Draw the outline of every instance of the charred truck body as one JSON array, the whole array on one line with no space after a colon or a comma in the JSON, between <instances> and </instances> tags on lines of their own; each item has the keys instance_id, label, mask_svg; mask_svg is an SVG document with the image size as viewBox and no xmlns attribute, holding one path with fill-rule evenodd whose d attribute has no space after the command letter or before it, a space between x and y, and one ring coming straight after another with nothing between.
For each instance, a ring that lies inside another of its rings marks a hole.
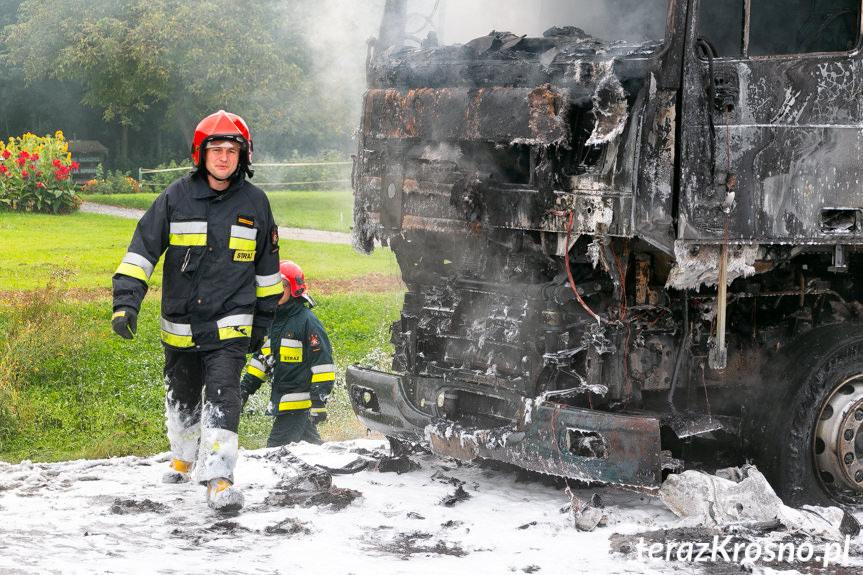
<instances>
[{"instance_id":1,"label":"charred truck body","mask_svg":"<svg viewBox=\"0 0 863 575\"><path fill-rule=\"evenodd\" d=\"M463 45L436 46L431 35L414 48L404 38L405 0L388 0L380 39L369 48L368 82L355 167L355 248L368 253L376 239L393 248L407 288L400 320L392 325L393 374L350 366L346 377L353 407L364 425L395 439L427 441L435 452L463 459L489 458L556 475L652 491L697 437L729 440L745 449L787 502L863 502L863 75L860 0L648 1L662 16L665 36L641 44L600 40L576 27L555 27L536 39L498 31Z\"/></svg>"}]
</instances>

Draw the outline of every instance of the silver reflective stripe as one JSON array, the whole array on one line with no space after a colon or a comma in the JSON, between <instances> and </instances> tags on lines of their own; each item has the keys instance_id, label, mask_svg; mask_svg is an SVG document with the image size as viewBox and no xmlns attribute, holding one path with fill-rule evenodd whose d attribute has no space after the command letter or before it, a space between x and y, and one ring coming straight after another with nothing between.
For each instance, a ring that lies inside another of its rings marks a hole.
<instances>
[{"instance_id":1,"label":"silver reflective stripe","mask_svg":"<svg viewBox=\"0 0 863 575\"><path fill-rule=\"evenodd\" d=\"M310 400L311 396L309 392L300 392L298 393L291 393L283 395L280 399L280 403L301 401Z\"/></svg>"},{"instance_id":2,"label":"silver reflective stripe","mask_svg":"<svg viewBox=\"0 0 863 575\"><path fill-rule=\"evenodd\" d=\"M164 331L174 335L183 336L192 336L192 329L191 324L184 324L174 323L169 321L163 317L161 320L161 326Z\"/></svg>"},{"instance_id":3,"label":"silver reflective stripe","mask_svg":"<svg viewBox=\"0 0 863 575\"><path fill-rule=\"evenodd\" d=\"M259 370L262 372L266 372L266 367L262 362L257 359L253 357L250 361L250 366Z\"/></svg>"},{"instance_id":4,"label":"silver reflective stripe","mask_svg":"<svg viewBox=\"0 0 863 575\"><path fill-rule=\"evenodd\" d=\"M152 274L155 266L145 257L133 252L127 252L122 261L122 262L140 267L145 273L148 279L149 279Z\"/></svg>"},{"instance_id":5,"label":"silver reflective stripe","mask_svg":"<svg viewBox=\"0 0 863 575\"><path fill-rule=\"evenodd\" d=\"M243 326L248 326L252 324L253 319L253 315L249 314L240 314L223 317L216 322L219 328Z\"/></svg>"},{"instance_id":6,"label":"silver reflective stripe","mask_svg":"<svg viewBox=\"0 0 863 575\"><path fill-rule=\"evenodd\" d=\"M230 236L234 237L251 240L255 240L257 233L257 229L234 225L231 226Z\"/></svg>"},{"instance_id":7,"label":"silver reflective stripe","mask_svg":"<svg viewBox=\"0 0 863 575\"><path fill-rule=\"evenodd\" d=\"M194 221L188 222L182 221L184 222L170 222L170 234L207 234L207 221Z\"/></svg>"},{"instance_id":8,"label":"silver reflective stripe","mask_svg":"<svg viewBox=\"0 0 863 575\"><path fill-rule=\"evenodd\" d=\"M281 283L281 276L279 272L266 276L256 275L256 285L259 287L267 287L279 284Z\"/></svg>"},{"instance_id":9,"label":"silver reflective stripe","mask_svg":"<svg viewBox=\"0 0 863 575\"><path fill-rule=\"evenodd\" d=\"M302 342L298 340L292 339L281 339L281 347L298 348L302 348Z\"/></svg>"},{"instance_id":10,"label":"silver reflective stripe","mask_svg":"<svg viewBox=\"0 0 863 575\"><path fill-rule=\"evenodd\" d=\"M334 372L335 370L333 364L321 364L323 365L312 366L311 370L313 374L329 372Z\"/></svg>"}]
</instances>

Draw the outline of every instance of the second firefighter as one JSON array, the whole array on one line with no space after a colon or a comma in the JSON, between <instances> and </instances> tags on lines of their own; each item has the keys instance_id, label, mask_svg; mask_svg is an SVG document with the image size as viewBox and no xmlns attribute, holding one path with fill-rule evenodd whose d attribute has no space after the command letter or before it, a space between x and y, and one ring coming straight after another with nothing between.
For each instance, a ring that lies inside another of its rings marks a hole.
<instances>
[{"instance_id":1,"label":"second firefighter","mask_svg":"<svg viewBox=\"0 0 863 575\"><path fill-rule=\"evenodd\" d=\"M275 417L266 447L274 447L301 441L320 444L322 440L316 429L316 424L325 420L327 399L333 388L335 377L331 346L324 327L311 309L315 304L306 287L302 269L292 261L284 260L279 263L284 288L269 335L260 352L253 355L241 383L244 404L261 386L267 379L271 379L271 394L266 413Z\"/></svg>"}]
</instances>

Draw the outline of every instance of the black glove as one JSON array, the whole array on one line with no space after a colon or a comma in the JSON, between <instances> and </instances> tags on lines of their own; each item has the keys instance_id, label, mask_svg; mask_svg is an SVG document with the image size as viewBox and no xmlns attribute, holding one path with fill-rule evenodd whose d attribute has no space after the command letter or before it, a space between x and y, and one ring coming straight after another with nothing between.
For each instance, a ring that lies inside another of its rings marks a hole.
<instances>
[{"instance_id":1,"label":"black glove","mask_svg":"<svg viewBox=\"0 0 863 575\"><path fill-rule=\"evenodd\" d=\"M261 326L252 326L248 353L254 353L260 350L266 340L268 332L268 328Z\"/></svg>"},{"instance_id":2,"label":"black glove","mask_svg":"<svg viewBox=\"0 0 863 575\"><path fill-rule=\"evenodd\" d=\"M309 417L312 424L316 425L322 423L327 420L327 412L326 407L321 408L317 408L313 407L309 412Z\"/></svg>"},{"instance_id":3,"label":"black glove","mask_svg":"<svg viewBox=\"0 0 863 575\"><path fill-rule=\"evenodd\" d=\"M112 316L111 321L112 328L115 333L125 339L133 339L136 333L137 327L137 312L132 308L126 306L122 306L117 308Z\"/></svg>"}]
</instances>

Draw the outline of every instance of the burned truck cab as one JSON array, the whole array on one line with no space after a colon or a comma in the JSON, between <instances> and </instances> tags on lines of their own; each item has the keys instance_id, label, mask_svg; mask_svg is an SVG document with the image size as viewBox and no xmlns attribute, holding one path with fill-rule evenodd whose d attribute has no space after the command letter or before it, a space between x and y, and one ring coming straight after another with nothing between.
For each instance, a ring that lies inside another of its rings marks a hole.
<instances>
[{"instance_id":1,"label":"burned truck cab","mask_svg":"<svg viewBox=\"0 0 863 575\"><path fill-rule=\"evenodd\" d=\"M603 38L591 31L592 21L559 22L537 38L499 30L462 44L438 45L434 29L414 40L406 27L412 8L407 0L389 0L379 38L369 46L367 81L354 173L354 248L367 253L377 240L394 251L407 289L400 319L391 326L395 354L391 373L350 365L345 376L353 408L365 426L398 440L427 442L435 452L467 460L489 458L550 474L650 491L658 489L664 472L685 465L686 446L696 438L724 440L755 461L787 502L860 502L863 490L863 339L859 247L863 241L863 104L857 88L861 74L860 1L606 1L609 21L641 9L642 38Z\"/></svg>"}]
</instances>

